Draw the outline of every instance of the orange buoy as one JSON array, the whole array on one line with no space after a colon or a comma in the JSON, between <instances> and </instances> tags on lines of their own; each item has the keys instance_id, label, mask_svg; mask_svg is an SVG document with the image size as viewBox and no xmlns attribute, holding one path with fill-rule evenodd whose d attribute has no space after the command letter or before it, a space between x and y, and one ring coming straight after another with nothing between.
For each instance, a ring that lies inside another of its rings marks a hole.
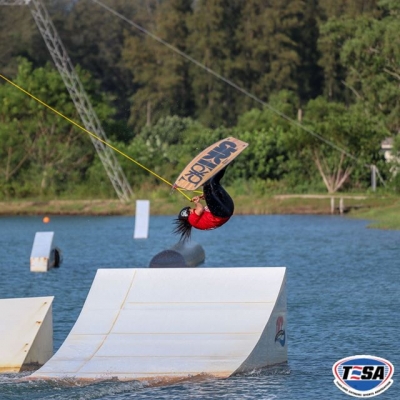
<instances>
[{"instance_id":1,"label":"orange buoy","mask_svg":"<svg viewBox=\"0 0 400 400\"><path fill-rule=\"evenodd\" d=\"M49 223L50 222L50 218L46 216L43 218L43 223Z\"/></svg>"}]
</instances>

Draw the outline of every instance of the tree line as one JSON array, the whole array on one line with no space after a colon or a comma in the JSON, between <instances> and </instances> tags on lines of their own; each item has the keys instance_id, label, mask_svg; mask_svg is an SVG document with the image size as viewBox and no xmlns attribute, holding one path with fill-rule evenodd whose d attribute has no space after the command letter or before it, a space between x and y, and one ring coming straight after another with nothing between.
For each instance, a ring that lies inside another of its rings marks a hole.
<instances>
[{"instance_id":1,"label":"tree line","mask_svg":"<svg viewBox=\"0 0 400 400\"><path fill-rule=\"evenodd\" d=\"M353 190L367 190L370 184L370 165L376 165L390 190L398 191L400 178L395 173L397 165L386 163L380 148L382 139L392 138L398 150L400 86L400 0L161 0L111 0L101 2L116 12L110 13L96 1L86 0L74 1L60 0L44 2L112 145L171 182L191 158L214 141L230 135L249 142L250 146L235 162L229 175L229 184L238 186L251 185L251 189L262 193ZM0 198L13 198L61 196L114 196L113 189L87 135L7 83L0 82ZM79 122L79 117L47 50L28 8L3 6L0 15L0 72L70 118ZM123 169L134 189L159 185L155 178L126 159L118 157Z\"/></svg>"}]
</instances>

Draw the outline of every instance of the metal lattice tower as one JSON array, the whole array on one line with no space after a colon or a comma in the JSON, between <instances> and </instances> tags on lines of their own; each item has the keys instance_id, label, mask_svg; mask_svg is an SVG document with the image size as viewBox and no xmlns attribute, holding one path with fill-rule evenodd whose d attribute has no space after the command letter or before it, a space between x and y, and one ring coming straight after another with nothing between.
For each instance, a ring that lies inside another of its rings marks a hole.
<instances>
[{"instance_id":1,"label":"metal lattice tower","mask_svg":"<svg viewBox=\"0 0 400 400\"><path fill-rule=\"evenodd\" d=\"M46 44L57 68L72 99L86 129L95 134L104 141L107 141L106 135L77 74L45 7L41 0L0 0L0 5L9 5L13 6L22 5L28 5L33 17ZM104 166L114 188L118 196L121 201L128 201L132 194L132 190L117 160L113 151L105 144L91 136L92 142Z\"/></svg>"}]
</instances>

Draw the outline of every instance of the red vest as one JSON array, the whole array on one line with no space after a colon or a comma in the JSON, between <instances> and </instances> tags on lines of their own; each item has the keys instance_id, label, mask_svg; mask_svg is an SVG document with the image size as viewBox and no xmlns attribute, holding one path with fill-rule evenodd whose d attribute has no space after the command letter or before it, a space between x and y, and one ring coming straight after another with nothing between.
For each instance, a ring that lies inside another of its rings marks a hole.
<instances>
[{"instance_id":1,"label":"red vest","mask_svg":"<svg viewBox=\"0 0 400 400\"><path fill-rule=\"evenodd\" d=\"M203 212L200 216L193 212L188 216L188 221L194 228L202 230L210 230L219 227L228 221L231 217L225 217L225 218L214 216L206 207Z\"/></svg>"}]
</instances>

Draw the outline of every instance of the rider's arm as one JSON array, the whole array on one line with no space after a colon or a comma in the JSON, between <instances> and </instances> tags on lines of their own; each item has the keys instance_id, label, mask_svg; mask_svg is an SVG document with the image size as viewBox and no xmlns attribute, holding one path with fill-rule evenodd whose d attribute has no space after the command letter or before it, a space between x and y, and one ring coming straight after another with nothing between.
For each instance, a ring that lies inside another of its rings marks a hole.
<instances>
[{"instance_id":1,"label":"rider's arm","mask_svg":"<svg viewBox=\"0 0 400 400\"><path fill-rule=\"evenodd\" d=\"M200 202L200 198L199 196L195 196L192 200L195 204L196 205L194 211L198 216L200 216L202 215L204 211L204 207L203 206Z\"/></svg>"}]
</instances>

